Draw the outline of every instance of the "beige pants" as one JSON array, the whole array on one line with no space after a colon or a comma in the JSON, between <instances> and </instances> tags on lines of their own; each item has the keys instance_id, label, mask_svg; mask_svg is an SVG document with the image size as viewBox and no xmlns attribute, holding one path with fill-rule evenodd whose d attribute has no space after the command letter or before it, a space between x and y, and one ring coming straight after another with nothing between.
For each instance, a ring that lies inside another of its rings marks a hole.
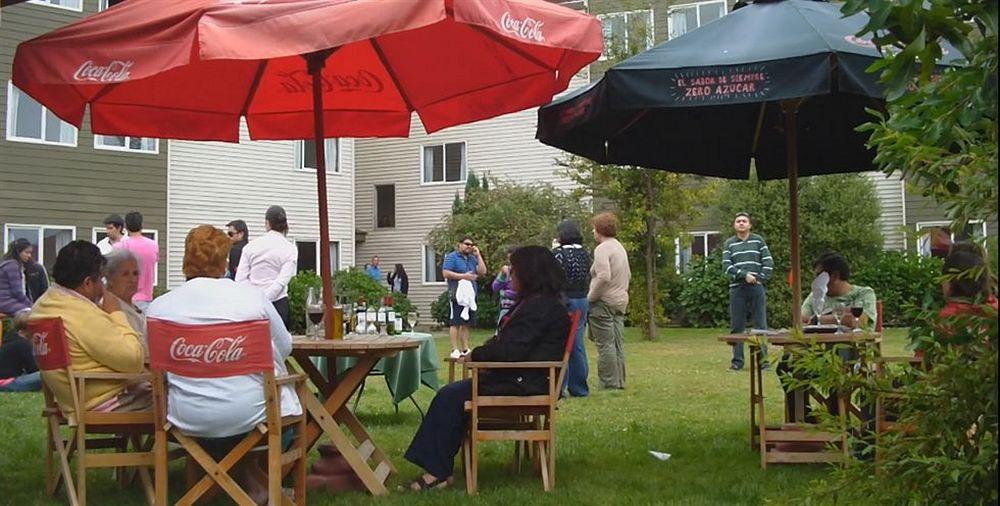
<instances>
[{"instance_id":1,"label":"beige pants","mask_svg":"<svg viewBox=\"0 0 1000 506\"><path fill-rule=\"evenodd\" d=\"M624 320L624 313L614 309L602 302L591 302L588 320L590 338L596 345L598 352L598 376L600 387L608 389L624 389L626 374L623 342Z\"/></svg>"}]
</instances>

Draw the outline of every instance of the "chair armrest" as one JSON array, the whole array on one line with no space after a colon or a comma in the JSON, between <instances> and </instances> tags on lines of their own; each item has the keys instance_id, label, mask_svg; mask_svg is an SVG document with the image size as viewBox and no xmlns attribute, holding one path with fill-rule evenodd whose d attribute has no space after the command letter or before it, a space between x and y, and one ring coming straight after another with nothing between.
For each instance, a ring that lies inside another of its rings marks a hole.
<instances>
[{"instance_id":1,"label":"chair armrest","mask_svg":"<svg viewBox=\"0 0 1000 506\"><path fill-rule=\"evenodd\" d=\"M534 361L532 362L465 362L465 367L472 369L540 369L556 367L562 367L564 362L558 361Z\"/></svg>"},{"instance_id":2,"label":"chair armrest","mask_svg":"<svg viewBox=\"0 0 1000 506\"><path fill-rule=\"evenodd\" d=\"M151 373L147 371L136 373L104 372L74 372L73 375L76 379L112 379L121 380L144 379L151 379L152 377Z\"/></svg>"},{"instance_id":3,"label":"chair armrest","mask_svg":"<svg viewBox=\"0 0 1000 506\"><path fill-rule=\"evenodd\" d=\"M294 383L303 382L307 380L307 376L303 374L289 374L281 376L275 378L275 384L278 386Z\"/></svg>"}]
</instances>

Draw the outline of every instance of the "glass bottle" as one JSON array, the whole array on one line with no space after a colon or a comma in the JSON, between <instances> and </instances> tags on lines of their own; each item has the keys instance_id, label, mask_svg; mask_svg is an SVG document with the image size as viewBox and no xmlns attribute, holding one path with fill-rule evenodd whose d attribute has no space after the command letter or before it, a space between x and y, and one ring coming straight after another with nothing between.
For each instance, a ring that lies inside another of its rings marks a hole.
<instances>
[{"instance_id":1,"label":"glass bottle","mask_svg":"<svg viewBox=\"0 0 1000 506\"><path fill-rule=\"evenodd\" d=\"M397 316L394 309L392 296L387 296L385 305L386 311L386 324L387 330L386 334L391 335L398 335L401 331L401 326L397 321Z\"/></svg>"},{"instance_id":2,"label":"glass bottle","mask_svg":"<svg viewBox=\"0 0 1000 506\"><path fill-rule=\"evenodd\" d=\"M367 331L367 307L363 295L358 300L356 313L354 318L355 322L354 332L357 334L365 334Z\"/></svg>"}]
</instances>

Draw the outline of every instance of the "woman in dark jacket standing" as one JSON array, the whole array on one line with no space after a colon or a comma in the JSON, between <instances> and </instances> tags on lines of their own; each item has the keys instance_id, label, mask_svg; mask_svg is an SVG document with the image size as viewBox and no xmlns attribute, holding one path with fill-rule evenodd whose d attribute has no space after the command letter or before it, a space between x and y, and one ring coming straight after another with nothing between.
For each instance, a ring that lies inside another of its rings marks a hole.
<instances>
[{"instance_id":1,"label":"woman in dark jacket standing","mask_svg":"<svg viewBox=\"0 0 1000 506\"><path fill-rule=\"evenodd\" d=\"M516 249L511 256L511 276L517 296L516 303L495 336L471 351L471 360L505 362L562 360L571 321L560 298L564 282L563 271L548 250L538 245ZM410 485L415 490L444 487L454 471L454 458L460 449L468 421L464 409L464 403L472 398L472 380L464 380L446 385L439 390L429 408L405 455L406 459L427 471ZM548 372L540 370L490 371L480 376L480 393L491 395L544 395L548 389Z\"/></svg>"},{"instance_id":2,"label":"woman in dark jacket standing","mask_svg":"<svg viewBox=\"0 0 1000 506\"><path fill-rule=\"evenodd\" d=\"M409 286L408 277L402 263L396 263L393 271L387 275L387 281L391 291L398 292L407 295Z\"/></svg>"},{"instance_id":3,"label":"woman in dark jacket standing","mask_svg":"<svg viewBox=\"0 0 1000 506\"><path fill-rule=\"evenodd\" d=\"M587 297L590 281L591 257L582 244L583 240L580 229L576 223L570 220L564 220L557 227L557 241L560 245L553 250L553 255L564 271L566 279L566 288L564 294L568 311L571 313L579 311L581 315L581 323L577 329L573 348L567 366L567 372L563 389L575 397L585 397L590 394L587 379L589 372L587 356L583 337L589 306Z\"/></svg>"}]
</instances>

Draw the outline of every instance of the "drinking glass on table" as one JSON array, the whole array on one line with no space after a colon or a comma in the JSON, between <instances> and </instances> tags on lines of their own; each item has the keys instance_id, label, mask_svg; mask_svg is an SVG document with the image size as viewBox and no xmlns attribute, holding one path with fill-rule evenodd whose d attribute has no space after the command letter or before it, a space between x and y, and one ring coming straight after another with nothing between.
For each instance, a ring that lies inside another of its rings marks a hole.
<instances>
[{"instance_id":1,"label":"drinking glass on table","mask_svg":"<svg viewBox=\"0 0 1000 506\"><path fill-rule=\"evenodd\" d=\"M847 307L842 303L836 303L832 309L833 315L836 321L837 327L836 333L840 333L840 329L842 322L842 320L847 311Z\"/></svg>"},{"instance_id":2,"label":"drinking glass on table","mask_svg":"<svg viewBox=\"0 0 1000 506\"><path fill-rule=\"evenodd\" d=\"M306 302L306 310L309 320L313 325L313 339L320 339L320 326L324 317L324 307L322 297L319 291L314 287L309 287Z\"/></svg>"},{"instance_id":3,"label":"drinking glass on table","mask_svg":"<svg viewBox=\"0 0 1000 506\"><path fill-rule=\"evenodd\" d=\"M853 328L856 330L860 328L860 324L861 324L860 320L863 314L863 306L852 306L850 309L851 314L854 318L853 324Z\"/></svg>"}]
</instances>

